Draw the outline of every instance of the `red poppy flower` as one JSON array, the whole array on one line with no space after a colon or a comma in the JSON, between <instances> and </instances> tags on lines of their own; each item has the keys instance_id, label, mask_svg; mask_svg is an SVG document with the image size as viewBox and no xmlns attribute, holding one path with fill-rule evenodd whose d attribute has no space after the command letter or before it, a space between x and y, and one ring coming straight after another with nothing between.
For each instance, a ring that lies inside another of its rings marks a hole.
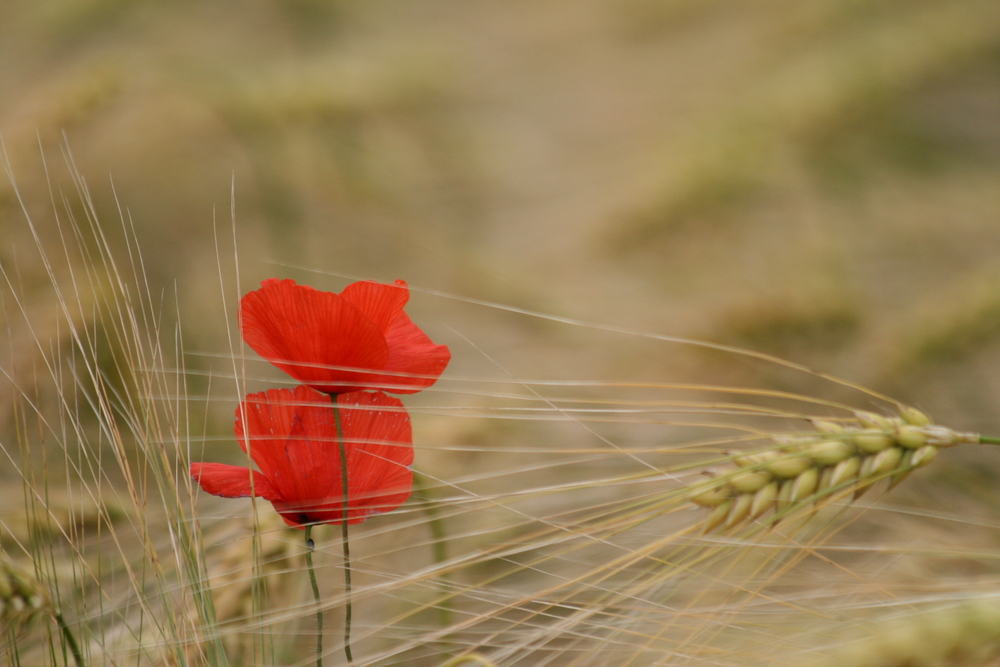
<instances>
[{"instance_id":1,"label":"red poppy flower","mask_svg":"<svg viewBox=\"0 0 1000 667\"><path fill-rule=\"evenodd\" d=\"M299 386L295 390L275 389L249 395L237 411L235 434L245 452L249 441L250 455L261 471L217 463L191 463L191 476L209 493L228 498L256 496L269 500L289 525L300 527L312 523L341 523L343 496L341 459L331 396L319 393L306 386ZM359 523L371 515L395 509L407 499L411 492L413 451L410 420L400 401L380 392L356 392L337 396L348 469L348 523Z\"/></svg>"},{"instance_id":2,"label":"red poppy flower","mask_svg":"<svg viewBox=\"0 0 1000 667\"><path fill-rule=\"evenodd\" d=\"M366 281L350 284L339 294L298 285L292 280L267 279L260 289L246 294L240 302L240 325L245 342L263 357L302 383L328 394L340 394L368 388L406 394L417 392L433 384L450 361L450 352L446 346L434 344L402 311L410 295L406 283L400 280L391 285Z\"/></svg>"}]
</instances>

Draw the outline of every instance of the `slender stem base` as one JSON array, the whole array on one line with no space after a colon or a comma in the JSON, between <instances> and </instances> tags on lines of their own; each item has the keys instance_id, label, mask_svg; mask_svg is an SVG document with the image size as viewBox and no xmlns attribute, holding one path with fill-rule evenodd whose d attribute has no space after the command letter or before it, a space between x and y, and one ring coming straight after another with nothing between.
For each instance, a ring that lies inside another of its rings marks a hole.
<instances>
[{"instance_id":1,"label":"slender stem base","mask_svg":"<svg viewBox=\"0 0 1000 667\"><path fill-rule=\"evenodd\" d=\"M317 634L316 663L317 667L322 667L323 643L323 615L318 585L315 573L312 556L315 546L311 536L312 526L310 525L305 527L305 540L307 548L306 557L306 561L313 593L316 604Z\"/></svg>"},{"instance_id":2,"label":"slender stem base","mask_svg":"<svg viewBox=\"0 0 1000 667\"><path fill-rule=\"evenodd\" d=\"M985 444L1000 445L1000 437L992 437L979 435L979 444Z\"/></svg>"},{"instance_id":3,"label":"slender stem base","mask_svg":"<svg viewBox=\"0 0 1000 667\"><path fill-rule=\"evenodd\" d=\"M414 471L413 476L416 497L419 498L425 514L432 538L432 547L434 562L440 566L448 559L447 536L444 523L440 513L439 503L434 500L428 489L428 484L422 475ZM451 600L448 596L450 574L446 572L439 577L438 582L443 601L438 605L438 612L439 622L442 628L451 626L452 618Z\"/></svg>"},{"instance_id":4,"label":"slender stem base","mask_svg":"<svg viewBox=\"0 0 1000 667\"><path fill-rule=\"evenodd\" d=\"M334 403L334 415L340 456L342 491L343 496L342 505L342 519L341 523L343 564L345 586L344 652L349 665L353 664L353 659L350 642L351 636L352 612L352 588L348 524L349 516L349 498L348 465L347 456L340 411L336 401L337 397L333 395Z\"/></svg>"},{"instance_id":5,"label":"slender stem base","mask_svg":"<svg viewBox=\"0 0 1000 667\"><path fill-rule=\"evenodd\" d=\"M76 641L75 637L70 630L61 612L57 611L54 615L56 621L67 643L74 658L75 664L79 667L84 667L84 660L79 646Z\"/></svg>"}]
</instances>

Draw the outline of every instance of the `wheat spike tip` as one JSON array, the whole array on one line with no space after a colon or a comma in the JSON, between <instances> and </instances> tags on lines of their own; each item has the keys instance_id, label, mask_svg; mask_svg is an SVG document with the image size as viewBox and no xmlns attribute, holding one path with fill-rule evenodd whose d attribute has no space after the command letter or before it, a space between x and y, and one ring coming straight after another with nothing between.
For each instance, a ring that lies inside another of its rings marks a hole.
<instances>
[{"instance_id":1,"label":"wheat spike tip","mask_svg":"<svg viewBox=\"0 0 1000 667\"><path fill-rule=\"evenodd\" d=\"M931 464L940 449L968 443L995 444L992 439L934 424L926 414L914 408L901 406L897 415L885 416L859 410L846 421L810 420L814 434L800 435L775 434L771 438L772 448L750 454L735 452L730 454L731 467L706 470L710 478L690 486L689 500L696 505L713 509L703 526L706 532L719 528L734 529L765 516L773 509L772 521L777 521L798 511L818 507L823 501L849 497L854 500L881 479L890 479L890 489L907 477L913 470Z\"/></svg>"}]
</instances>

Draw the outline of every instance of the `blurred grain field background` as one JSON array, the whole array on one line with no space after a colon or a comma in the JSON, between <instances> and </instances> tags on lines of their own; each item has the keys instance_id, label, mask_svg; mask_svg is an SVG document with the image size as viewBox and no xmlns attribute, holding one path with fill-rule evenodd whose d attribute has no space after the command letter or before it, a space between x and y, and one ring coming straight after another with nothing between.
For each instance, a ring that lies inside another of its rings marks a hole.
<instances>
[{"instance_id":1,"label":"blurred grain field background","mask_svg":"<svg viewBox=\"0 0 1000 667\"><path fill-rule=\"evenodd\" d=\"M893 1L542 0L501 2L268 0L232 1L4 0L0 6L0 126L9 178L0 179L0 266L4 267L0 441L11 464L0 468L3 550L26 558L27 545L77 531L101 534L81 562L110 547L106 524L135 525L130 494L65 492L74 439L101 431L101 414L67 420L66 411L88 412L54 387L52 359L66 365L56 379L72 384L80 366L73 330L92 332L94 371L119 396L144 391L177 408L200 458L240 462L232 444L232 411L240 397L232 357L236 297L274 275L338 292L349 278L406 279L414 290L409 312L435 341L449 344L454 360L441 384L412 399L419 471L439 482L398 519L415 552L396 553L393 518L380 516L358 531L359 551L372 557L359 579L373 586L402 564L430 566L423 508L474 482L474 496L502 503L515 478L527 489L599 478L583 452L607 442L638 452L695 431L694 417L613 417L580 426L557 410L536 419L499 413L538 392L606 405L666 399L641 383L689 383L781 391L872 409L872 401L840 385L756 359L621 333L638 331L749 348L845 378L920 408L956 429L1000 435L1000 5L995 0ZM817 590L808 565L794 572L783 593L822 610L812 635L790 622L749 642L737 632L673 644L643 643L661 655L596 664L799 664L816 646L843 639L835 627L885 608L893 618L974 593L1000 594L1000 452L953 449L830 538L850 555L836 562L845 582ZM309 635L298 538L270 524L261 548L270 569L250 567L239 548L215 550L216 605L235 616L260 614L261 596L239 587L267 571L287 626ZM117 256L133 297L170 346L183 334L176 359L162 350L143 359L110 308L119 288L93 271ZM516 535L497 514L448 511L458 553ZM214 541L250 528L249 507L202 500L202 525ZM373 598L359 603L360 627L374 629L399 610ZM442 664L454 649L391 655L371 664ZM279 375L248 356L245 391L272 386ZM546 664L591 664L572 651L576 635L549 652ZM86 229L89 211L106 231L106 248L85 233L73 241L70 218ZM480 635L451 637L459 645L503 645L492 625ZM158 367L181 369L182 386L142 378ZM92 622L129 595L117 579ZM263 655L271 638L249 649L225 634L230 655ZM613 327L577 326L522 314L521 309ZM588 487L595 507L629 491ZM44 512L25 489L24 478L47 490ZM419 635L418 615L387 634ZM330 544L329 589L337 590L336 545ZM567 383L565 387L524 389L524 379ZM63 440L42 435L63 414ZM113 549L141 555L142 537ZM539 583L525 576L511 585L524 593ZM496 664L543 664L540 658L523 656ZM306 649L275 662L308 661ZM575 453L570 465L557 462L559 449ZM86 207L79 178L85 179L93 210ZM141 272L127 268L140 250ZM690 598L726 598L725 590ZM105 474L108 490L124 480ZM130 626L131 607L116 620Z\"/></svg>"}]
</instances>

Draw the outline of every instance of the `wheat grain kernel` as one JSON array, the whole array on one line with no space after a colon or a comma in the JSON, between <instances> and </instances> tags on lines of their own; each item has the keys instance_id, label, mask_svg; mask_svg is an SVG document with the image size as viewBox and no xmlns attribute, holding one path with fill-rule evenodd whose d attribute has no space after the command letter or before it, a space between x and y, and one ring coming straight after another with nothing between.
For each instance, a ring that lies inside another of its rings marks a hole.
<instances>
[{"instance_id":1,"label":"wheat grain kernel","mask_svg":"<svg viewBox=\"0 0 1000 667\"><path fill-rule=\"evenodd\" d=\"M883 416L871 412L863 411L856 411L855 415L857 419L864 427L881 431L888 431L893 429L893 422L889 419Z\"/></svg>"},{"instance_id":2,"label":"wheat grain kernel","mask_svg":"<svg viewBox=\"0 0 1000 667\"><path fill-rule=\"evenodd\" d=\"M749 516L754 496L749 494L743 494L735 499L727 517L725 523L725 528L729 528L743 522Z\"/></svg>"},{"instance_id":3,"label":"wheat grain kernel","mask_svg":"<svg viewBox=\"0 0 1000 667\"><path fill-rule=\"evenodd\" d=\"M817 432L827 434L838 434L842 433L847 429L841 424L826 420L820 420L810 420L813 426Z\"/></svg>"},{"instance_id":4,"label":"wheat grain kernel","mask_svg":"<svg viewBox=\"0 0 1000 667\"><path fill-rule=\"evenodd\" d=\"M734 502L731 498L716 506L705 522L704 532L709 532L719 526L725 521Z\"/></svg>"},{"instance_id":5,"label":"wheat grain kernel","mask_svg":"<svg viewBox=\"0 0 1000 667\"><path fill-rule=\"evenodd\" d=\"M741 468L756 466L762 465L777 456L777 453L772 451L766 451L753 454L744 454L737 452L727 452L732 458L732 463Z\"/></svg>"},{"instance_id":6,"label":"wheat grain kernel","mask_svg":"<svg viewBox=\"0 0 1000 667\"><path fill-rule=\"evenodd\" d=\"M792 503L792 493L795 482L794 480L786 480L780 484L779 492L776 502L776 511L781 512Z\"/></svg>"},{"instance_id":7,"label":"wheat grain kernel","mask_svg":"<svg viewBox=\"0 0 1000 667\"><path fill-rule=\"evenodd\" d=\"M828 490L832 486L830 482L833 471L833 467L826 467L821 470L817 487L817 491L822 492Z\"/></svg>"},{"instance_id":8,"label":"wheat grain kernel","mask_svg":"<svg viewBox=\"0 0 1000 667\"><path fill-rule=\"evenodd\" d=\"M794 451L799 449L804 445L808 444L815 441L815 439L811 437L775 435L771 438L777 447L783 450L790 451Z\"/></svg>"},{"instance_id":9,"label":"wheat grain kernel","mask_svg":"<svg viewBox=\"0 0 1000 667\"><path fill-rule=\"evenodd\" d=\"M779 490L779 486L777 482L772 482L754 494L750 510L750 518L754 519L762 515L774 506L776 502Z\"/></svg>"},{"instance_id":10,"label":"wheat grain kernel","mask_svg":"<svg viewBox=\"0 0 1000 667\"><path fill-rule=\"evenodd\" d=\"M907 478L911 474L913 469L912 462L913 455L916 450L909 449L904 451L896 472L889 477L890 481L889 486L890 490Z\"/></svg>"},{"instance_id":11,"label":"wheat grain kernel","mask_svg":"<svg viewBox=\"0 0 1000 667\"><path fill-rule=\"evenodd\" d=\"M858 475L860 483L867 485L875 482L867 480L876 474L873 472L876 456L871 456L865 458L862 462Z\"/></svg>"},{"instance_id":12,"label":"wheat grain kernel","mask_svg":"<svg viewBox=\"0 0 1000 667\"><path fill-rule=\"evenodd\" d=\"M768 473L761 471L744 470L732 476L728 481L731 486L739 492L749 494L756 492L772 481L772 477Z\"/></svg>"},{"instance_id":13,"label":"wheat grain kernel","mask_svg":"<svg viewBox=\"0 0 1000 667\"><path fill-rule=\"evenodd\" d=\"M808 449L808 454L816 463L826 466L834 465L854 454L854 448L849 443L839 440L825 440L813 444Z\"/></svg>"},{"instance_id":14,"label":"wheat grain kernel","mask_svg":"<svg viewBox=\"0 0 1000 667\"><path fill-rule=\"evenodd\" d=\"M921 411L911 407L905 407L900 409L899 413L903 421L910 425L921 427L930 426L933 422L926 414Z\"/></svg>"},{"instance_id":15,"label":"wheat grain kernel","mask_svg":"<svg viewBox=\"0 0 1000 667\"><path fill-rule=\"evenodd\" d=\"M916 449L922 447L927 444L927 436L923 428L912 425L905 425L897 428L896 439L897 443L902 447L910 449Z\"/></svg>"},{"instance_id":16,"label":"wheat grain kernel","mask_svg":"<svg viewBox=\"0 0 1000 667\"><path fill-rule=\"evenodd\" d=\"M831 487L838 487L842 484L852 479L856 478L861 466L861 459L855 456L844 460L831 469L830 484Z\"/></svg>"},{"instance_id":17,"label":"wheat grain kernel","mask_svg":"<svg viewBox=\"0 0 1000 667\"><path fill-rule=\"evenodd\" d=\"M715 507L736 495L734 489L727 484L711 486L691 496L691 501L703 507Z\"/></svg>"},{"instance_id":18,"label":"wheat grain kernel","mask_svg":"<svg viewBox=\"0 0 1000 667\"><path fill-rule=\"evenodd\" d=\"M812 495L816 490L819 480L819 471L815 468L810 468L797 477L794 481L790 494L791 501L795 502L800 501Z\"/></svg>"},{"instance_id":19,"label":"wheat grain kernel","mask_svg":"<svg viewBox=\"0 0 1000 667\"><path fill-rule=\"evenodd\" d=\"M856 432L852 436L852 440L858 449L868 454L874 454L884 450L892 446L894 442L890 435L886 432L874 429L868 429Z\"/></svg>"},{"instance_id":20,"label":"wheat grain kernel","mask_svg":"<svg viewBox=\"0 0 1000 667\"><path fill-rule=\"evenodd\" d=\"M867 459L862 466L861 477L879 476L887 474L898 467L903 455L903 451L897 447L893 447L877 454Z\"/></svg>"},{"instance_id":21,"label":"wheat grain kernel","mask_svg":"<svg viewBox=\"0 0 1000 667\"><path fill-rule=\"evenodd\" d=\"M783 479L790 479L796 477L812 465L811 461L806 455L795 453L790 453L778 457L771 461L766 465L766 470L775 477Z\"/></svg>"},{"instance_id":22,"label":"wheat grain kernel","mask_svg":"<svg viewBox=\"0 0 1000 667\"><path fill-rule=\"evenodd\" d=\"M936 456L938 452L937 446L927 445L914 451L909 464L914 468L922 467L928 465Z\"/></svg>"}]
</instances>

